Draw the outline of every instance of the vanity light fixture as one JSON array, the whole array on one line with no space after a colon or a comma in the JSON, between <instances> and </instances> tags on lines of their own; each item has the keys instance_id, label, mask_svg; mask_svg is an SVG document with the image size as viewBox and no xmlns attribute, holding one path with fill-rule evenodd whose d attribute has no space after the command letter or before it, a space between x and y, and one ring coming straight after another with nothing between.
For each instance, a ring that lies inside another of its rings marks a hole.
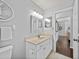
<instances>
[{"instance_id":1,"label":"vanity light fixture","mask_svg":"<svg viewBox=\"0 0 79 59\"><path fill-rule=\"evenodd\" d=\"M43 19L43 16L40 14L34 11L32 11L31 14L32 16L36 16L38 18Z\"/></svg>"},{"instance_id":2,"label":"vanity light fixture","mask_svg":"<svg viewBox=\"0 0 79 59\"><path fill-rule=\"evenodd\" d=\"M50 20L49 19L45 19L45 21L50 22Z\"/></svg>"}]
</instances>

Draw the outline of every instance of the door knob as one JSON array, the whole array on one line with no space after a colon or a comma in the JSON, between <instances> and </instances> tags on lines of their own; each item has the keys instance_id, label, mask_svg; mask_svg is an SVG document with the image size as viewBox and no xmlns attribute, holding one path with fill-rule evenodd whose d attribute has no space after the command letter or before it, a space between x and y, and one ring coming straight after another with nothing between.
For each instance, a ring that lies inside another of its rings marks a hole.
<instances>
[{"instance_id":1,"label":"door knob","mask_svg":"<svg viewBox=\"0 0 79 59\"><path fill-rule=\"evenodd\" d=\"M74 41L78 41L78 39L73 39Z\"/></svg>"},{"instance_id":2,"label":"door knob","mask_svg":"<svg viewBox=\"0 0 79 59\"><path fill-rule=\"evenodd\" d=\"M79 40L78 41L79 43Z\"/></svg>"}]
</instances>

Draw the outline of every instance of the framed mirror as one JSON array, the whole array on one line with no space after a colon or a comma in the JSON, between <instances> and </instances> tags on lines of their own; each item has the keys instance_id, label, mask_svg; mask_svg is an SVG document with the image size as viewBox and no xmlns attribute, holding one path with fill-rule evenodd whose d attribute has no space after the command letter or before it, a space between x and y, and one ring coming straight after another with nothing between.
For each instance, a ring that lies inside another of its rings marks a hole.
<instances>
[{"instance_id":1,"label":"framed mirror","mask_svg":"<svg viewBox=\"0 0 79 59\"><path fill-rule=\"evenodd\" d=\"M31 15L30 18L30 32L33 33L37 33L42 31L43 27L43 19L41 19Z\"/></svg>"},{"instance_id":2,"label":"framed mirror","mask_svg":"<svg viewBox=\"0 0 79 59\"><path fill-rule=\"evenodd\" d=\"M37 24L38 26L37 18L36 17L31 15L30 18L30 32L33 33L37 32L38 29Z\"/></svg>"},{"instance_id":3,"label":"framed mirror","mask_svg":"<svg viewBox=\"0 0 79 59\"><path fill-rule=\"evenodd\" d=\"M59 23L56 19L55 25L56 29L55 30L57 33L59 30Z\"/></svg>"},{"instance_id":4,"label":"framed mirror","mask_svg":"<svg viewBox=\"0 0 79 59\"><path fill-rule=\"evenodd\" d=\"M52 17L46 17L48 18L44 19L45 23L45 28L51 28L52 26Z\"/></svg>"},{"instance_id":5,"label":"framed mirror","mask_svg":"<svg viewBox=\"0 0 79 59\"><path fill-rule=\"evenodd\" d=\"M42 19L39 19L38 22L38 28L42 28L43 27L43 23Z\"/></svg>"}]
</instances>

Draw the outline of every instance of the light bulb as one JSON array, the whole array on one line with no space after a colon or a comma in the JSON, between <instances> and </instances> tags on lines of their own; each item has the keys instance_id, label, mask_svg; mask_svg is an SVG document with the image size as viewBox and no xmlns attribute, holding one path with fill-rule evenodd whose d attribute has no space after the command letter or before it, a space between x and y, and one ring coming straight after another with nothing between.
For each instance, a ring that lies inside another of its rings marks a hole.
<instances>
[{"instance_id":1,"label":"light bulb","mask_svg":"<svg viewBox=\"0 0 79 59\"><path fill-rule=\"evenodd\" d=\"M43 16L40 14L34 11L32 11L31 14L32 15L38 18L43 19Z\"/></svg>"},{"instance_id":2,"label":"light bulb","mask_svg":"<svg viewBox=\"0 0 79 59\"><path fill-rule=\"evenodd\" d=\"M45 21L50 22L50 20L49 19L45 19Z\"/></svg>"}]
</instances>

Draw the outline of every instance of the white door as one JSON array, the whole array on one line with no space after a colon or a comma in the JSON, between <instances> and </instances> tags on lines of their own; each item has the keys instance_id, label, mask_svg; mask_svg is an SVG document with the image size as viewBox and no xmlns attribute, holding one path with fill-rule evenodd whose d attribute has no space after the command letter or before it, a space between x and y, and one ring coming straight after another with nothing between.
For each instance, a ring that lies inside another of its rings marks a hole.
<instances>
[{"instance_id":1,"label":"white door","mask_svg":"<svg viewBox=\"0 0 79 59\"><path fill-rule=\"evenodd\" d=\"M75 39L73 41L73 59L78 59L78 42L77 41L79 40Z\"/></svg>"},{"instance_id":2,"label":"white door","mask_svg":"<svg viewBox=\"0 0 79 59\"><path fill-rule=\"evenodd\" d=\"M44 56L42 47L37 53L37 59L44 59L43 56Z\"/></svg>"},{"instance_id":3,"label":"white door","mask_svg":"<svg viewBox=\"0 0 79 59\"><path fill-rule=\"evenodd\" d=\"M74 0L73 11L73 59L78 59L78 17L79 19L78 14L78 0Z\"/></svg>"}]
</instances>

